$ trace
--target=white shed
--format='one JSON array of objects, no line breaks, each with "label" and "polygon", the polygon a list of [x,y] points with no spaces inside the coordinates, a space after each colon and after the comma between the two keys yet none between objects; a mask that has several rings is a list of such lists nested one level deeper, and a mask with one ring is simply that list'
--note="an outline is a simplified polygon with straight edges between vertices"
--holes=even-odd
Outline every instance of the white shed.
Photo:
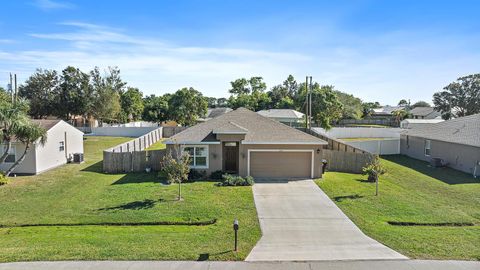
[{"label": "white shed", "polygon": [[[73,159],[73,154],[78,153],[83,154],[83,132],[69,124],[61,120],[31,120],[47,130],[47,142],[43,146],[37,143],[32,145],[24,160],[13,172],[15,174],[38,174],[53,168],[66,164],[68,160]],[[20,142],[13,142],[5,163],[0,165],[0,169],[4,171],[11,167],[15,161],[19,159],[25,150],[25,145]],[[1,146],[0,153],[3,153],[4,149]]]}]

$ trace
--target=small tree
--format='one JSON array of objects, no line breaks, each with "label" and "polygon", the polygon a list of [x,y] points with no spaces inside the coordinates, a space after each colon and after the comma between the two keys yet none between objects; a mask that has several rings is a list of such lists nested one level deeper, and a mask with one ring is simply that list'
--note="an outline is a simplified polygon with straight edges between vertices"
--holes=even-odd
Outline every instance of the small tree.
[{"label": "small tree", "polygon": [[180,148],[176,145],[172,151],[167,151],[167,153],[164,157],[162,161],[162,165],[164,173],[166,174],[167,178],[170,183],[178,183],[178,200],[182,200],[181,191],[181,183],[188,180],[188,176],[190,169],[190,156],[188,153],[180,151]]},{"label": "small tree", "polygon": [[5,172],[5,176],[9,176],[14,170],[17,166],[23,162],[33,143],[37,142],[41,145],[45,145],[47,138],[47,130],[43,128],[37,124],[32,123],[28,123],[20,127],[19,127],[15,135],[17,140],[21,142],[25,145],[25,149],[21,157]]},{"label": "small tree", "polygon": [[364,175],[368,175],[368,181],[377,183],[376,184],[376,194],[374,195],[378,195],[378,182],[379,176],[384,174],[386,173],[386,169],[380,162],[378,155],[375,155],[369,164],[362,169]]}]

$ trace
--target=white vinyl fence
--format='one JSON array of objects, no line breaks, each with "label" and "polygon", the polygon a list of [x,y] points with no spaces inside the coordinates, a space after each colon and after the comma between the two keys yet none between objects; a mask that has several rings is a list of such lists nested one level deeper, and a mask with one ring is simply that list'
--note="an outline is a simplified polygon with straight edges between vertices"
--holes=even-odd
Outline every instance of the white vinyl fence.
[{"label": "white vinyl fence", "polygon": [[383,155],[387,155],[400,154],[400,139],[394,139],[381,139],[377,140],[357,141],[342,141],[345,143],[352,146],[374,154]]}]

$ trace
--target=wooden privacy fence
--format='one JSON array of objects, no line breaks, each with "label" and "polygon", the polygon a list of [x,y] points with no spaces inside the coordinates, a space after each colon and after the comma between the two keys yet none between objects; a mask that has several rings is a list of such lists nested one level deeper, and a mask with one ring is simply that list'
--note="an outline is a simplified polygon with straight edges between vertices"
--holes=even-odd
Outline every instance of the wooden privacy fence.
[{"label": "wooden privacy fence", "polygon": [[356,173],[361,173],[363,167],[367,165],[373,158],[373,154],[363,150],[344,143],[334,139],[330,138],[311,130],[301,129],[304,131],[312,135],[324,140],[328,142],[328,143],[323,150],[323,159],[327,160],[328,163],[327,170],[334,171]]},{"label": "wooden privacy fence", "polygon": [[149,167],[152,171],[161,171],[161,162],[167,150],[163,149],[161,150],[136,151],[132,152],[104,152],[103,168],[104,172],[109,173],[143,172]]},{"label": "wooden privacy fence", "polygon": [[323,159],[327,160],[328,163],[327,170],[332,171],[344,172],[353,173],[361,173],[363,167],[369,163],[372,159],[373,155],[369,154],[365,154],[352,152],[339,151],[335,150],[323,149],[322,154],[323,152]]},{"label": "wooden privacy fence", "polygon": [[165,151],[161,150],[145,151],[146,148],[162,139],[163,135],[162,132],[162,128],[158,128],[139,137],[129,141],[110,148],[103,151],[103,171],[107,173],[112,173],[135,172],[145,171],[148,166],[153,170],[160,170],[160,163]]}]

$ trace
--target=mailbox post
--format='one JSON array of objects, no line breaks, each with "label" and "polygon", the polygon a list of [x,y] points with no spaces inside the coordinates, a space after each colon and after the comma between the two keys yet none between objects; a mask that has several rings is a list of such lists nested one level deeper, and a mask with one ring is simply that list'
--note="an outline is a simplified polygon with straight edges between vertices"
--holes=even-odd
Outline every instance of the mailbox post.
[{"label": "mailbox post", "polygon": [[234,245],[234,250],[235,252],[238,251],[238,235],[239,223],[237,219],[235,219],[233,225],[235,242]]}]

